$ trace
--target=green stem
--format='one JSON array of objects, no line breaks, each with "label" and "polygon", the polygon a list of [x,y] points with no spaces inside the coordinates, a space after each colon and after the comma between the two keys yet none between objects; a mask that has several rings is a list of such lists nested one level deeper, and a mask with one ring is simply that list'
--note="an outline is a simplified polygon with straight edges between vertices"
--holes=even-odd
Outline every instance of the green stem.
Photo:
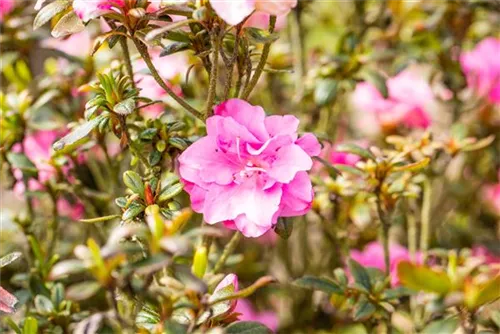
[{"label": "green stem", "polygon": [[234,64],[237,58],[239,46],[239,41],[241,28],[242,27],[238,26],[236,32],[235,40],[234,44],[234,48],[232,56],[229,61],[227,72],[226,79],[223,96],[226,101],[229,97],[230,91],[232,84],[232,79]]},{"label": "green stem", "polygon": [[411,260],[415,260],[415,256],[417,247],[417,232],[416,219],[412,212],[408,212],[407,216],[408,240],[408,245],[410,257]]},{"label": "green stem", "polygon": [[[266,64],[270,49],[272,41],[265,43],[263,48],[261,57],[256,69],[249,83],[245,88],[242,95],[242,99],[247,99],[252,91],[256,85],[263,71]],[[276,21],[276,16],[270,16],[269,30],[270,34],[274,32]]]},{"label": "green stem", "polygon": [[47,254],[50,259],[50,254],[53,252],[56,245],[58,233],[59,226],[59,222],[57,204],[57,196],[54,190],[49,186],[48,189],[49,194],[52,200],[53,205],[52,210],[52,220],[49,227],[50,233],[50,237],[48,245]]},{"label": "green stem", "polygon": [[299,2],[297,8],[291,14],[290,29],[290,33],[292,41],[294,60],[295,84],[295,100],[300,101],[304,93],[304,77],[306,72],[305,63],[304,33],[301,24],[301,16],[302,10]]},{"label": "green stem", "polygon": [[122,49],[125,62],[125,66],[127,71],[128,76],[129,76],[132,83],[132,85],[135,89],[136,86],[134,78],[134,73],[131,60],[129,49],[127,44],[127,40],[124,38],[119,38],[119,41]]},{"label": "green stem", "polygon": [[212,113],[212,109],[215,102],[217,88],[218,70],[218,64],[220,49],[220,44],[221,40],[220,35],[221,35],[219,31],[211,31],[211,41],[213,49],[212,65],[211,68],[209,86],[205,114],[205,118],[210,117]]},{"label": "green stem", "polygon": [[199,111],[193,107],[188,103],[171,90],[161,77],[155,67],[147,50],[147,47],[140,41],[135,38],[133,38],[134,43],[139,52],[141,56],[144,60],[153,77],[158,84],[164,89],[167,94],[171,97],[178,103],[186,110],[199,119],[203,121],[205,116]]},{"label": "green stem", "polygon": [[222,254],[215,265],[213,270],[213,274],[215,274],[221,270],[224,266],[227,259],[233,252],[237,246],[242,237],[242,236],[241,232],[237,231],[233,236],[229,242],[225,247]]},{"label": "green stem", "polygon": [[387,221],[386,216],[383,210],[380,196],[378,194],[377,199],[377,209],[380,220],[382,224],[382,231],[381,236],[383,245],[384,255],[385,271],[386,275],[390,275],[390,255],[389,240],[390,222]]},{"label": "green stem", "polygon": [[430,220],[431,208],[432,192],[432,188],[430,179],[426,178],[423,184],[423,197],[421,213],[421,230],[420,249],[422,253],[423,261],[425,262],[430,241]]}]

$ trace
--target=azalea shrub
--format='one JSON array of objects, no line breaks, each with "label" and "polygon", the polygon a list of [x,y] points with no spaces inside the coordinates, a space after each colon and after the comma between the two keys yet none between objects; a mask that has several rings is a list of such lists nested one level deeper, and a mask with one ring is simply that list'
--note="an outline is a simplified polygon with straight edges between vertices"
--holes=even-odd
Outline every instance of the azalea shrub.
[{"label": "azalea shrub", "polygon": [[0,0],[1,81],[0,108],[1,213],[0,254],[0,331],[23,334],[50,333],[163,333],[181,334],[350,333],[496,333],[500,332],[500,14],[499,0],[442,1],[150,0]]}]

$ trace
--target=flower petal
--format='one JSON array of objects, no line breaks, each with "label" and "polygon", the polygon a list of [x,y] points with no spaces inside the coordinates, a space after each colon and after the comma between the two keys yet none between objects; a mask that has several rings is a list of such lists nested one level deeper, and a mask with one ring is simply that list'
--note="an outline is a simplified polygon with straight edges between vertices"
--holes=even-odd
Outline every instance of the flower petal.
[{"label": "flower petal", "polygon": [[310,209],[313,198],[313,191],[311,182],[307,173],[305,172],[299,172],[292,181],[288,184],[283,185],[283,193],[280,205],[281,210],[280,212],[280,216],[289,217],[303,215]]},{"label": "flower petal", "polygon": [[295,143],[301,147],[308,155],[313,156],[317,156],[320,154],[321,150],[321,146],[319,142],[316,137],[311,133],[306,133],[298,139]]},{"label": "flower petal", "polygon": [[280,116],[276,115],[266,117],[265,122],[265,126],[270,136],[273,137],[279,135],[284,135],[286,134],[292,136],[294,140],[297,138],[297,132],[299,121],[295,116],[289,115]]},{"label": "flower petal", "polygon": [[269,176],[282,183],[288,183],[293,180],[295,176],[298,172],[310,170],[312,166],[312,161],[309,155],[298,145],[292,144],[293,145],[288,145],[281,148],[276,152],[275,159],[268,171]]}]

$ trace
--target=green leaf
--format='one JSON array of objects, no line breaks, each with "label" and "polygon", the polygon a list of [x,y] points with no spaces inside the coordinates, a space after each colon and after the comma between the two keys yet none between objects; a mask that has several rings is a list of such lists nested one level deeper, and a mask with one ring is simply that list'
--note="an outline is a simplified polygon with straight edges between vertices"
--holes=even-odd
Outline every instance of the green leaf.
[{"label": "green leaf", "polygon": [[408,164],[406,165],[393,167],[391,171],[394,172],[408,171],[412,171],[413,172],[418,171],[424,168],[430,163],[430,159],[429,158],[425,158],[417,162]]},{"label": "green leaf", "polygon": [[355,167],[347,165],[341,164],[335,164],[334,163],[333,168],[341,172],[344,172],[359,176],[364,176],[365,174],[363,171]]},{"label": "green leaf", "polygon": [[423,266],[416,265],[410,262],[404,261],[399,263],[397,270],[399,279],[400,279],[402,285],[408,288],[419,291],[423,291],[445,295],[451,290],[451,281],[445,272],[439,272]]},{"label": "green leaf", "polygon": [[115,199],[115,201],[116,205],[120,207],[121,208],[125,208],[127,206],[128,202],[126,198],[124,197],[119,197]]},{"label": "green leaf", "polygon": [[109,215],[107,216],[98,217],[94,218],[86,219],[81,219],[79,220],[80,222],[93,224],[94,223],[103,222],[115,219],[120,217],[120,215]]},{"label": "green leaf", "polygon": [[49,21],[55,16],[63,11],[70,6],[71,2],[67,0],[59,0],[54,2],[53,2],[42,8],[38,12],[34,20],[33,25],[33,31],[39,28]]},{"label": "green leaf", "polygon": [[27,156],[21,153],[9,152],[7,154],[7,159],[12,166],[14,168],[19,169],[27,176],[33,177],[37,177],[38,173],[38,171],[35,165],[29,160]]},{"label": "green leaf", "polygon": [[166,334],[186,334],[187,332],[187,327],[171,320],[166,320],[163,324],[163,333]]},{"label": "green leaf", "polygon": [[147,41],[151,41],[159,37],[165,33],[174,29],[176,29],[194,22],[196,22],[196,20],[191,19],[187,19],[185,20],[177,21],[177,22],[163,26],[159,28],[154,29],[150,31],[146,34],[145,39]]},{"label": "green leaf", "polygon": [[152,140],[156,135],[158,131],[156,128],[149,128],[147,129],[146,129],[140,133],[139,138],[143,140]]},{"label": "green leaf", "polygon": [[51,33],[54,38],[58,38],[83,31],[86,28],[80,19],[74,11],[70,11],[61,18],[54,27]]},{"label": "green leaf", "polygon": [[8,317],[4,319],[6,323],[16,334],[22,334],[22,330],[21,329],[12,319],[13,318]]},{"label": "green leaf", "polygon": [[422,334],[437,334],[435,333],[444,334],[453,334],[457,330],[459,323],[459,321],[457,317],[451,317],[449,318],[435,321],[426,326],[421,333]]},{"label": "green leaf", "polygon": [[58,151],[67,152],[73,149],[83,142],[93,129],[97,127],[104,117],[100,115],[91,120],[84,123],[85,124],[80,125],[75,128],[67,135],[55,143],[53,145],[53,150]]},{"label": "green leaf", "polygon": [[62,283],[59,283],[55,284],[51,291],[51,298],[54,304],[56,309],[59,308],[59,307],[61,303],[64,299],[65,295],[64,289],[64,285]]},{"label": "green leaf", "polygon": [[383,292],[380,299],[385,300],[398,299],[402,297],[408,296],[413,294],[413,291],[405,287],[400,286],[392,289],[388,289]]},{"label": "green leaf", "polygon": [[319,106],[324,106],[334,101],[337,95],[338,87],[338,81],[331,79],[324,79],[319,81],[316,85],[314,93],[314,97],[315,103]]},{"label": "green leaf", "polygon": [[76,259],[68,260],[59,262],[53,266],[49,275],[49,279],[53,280],[60,279],[71,274],[75,274],[84,272],[87,268],[84,262]]},{"label": "green leaf", "polygon": [[39,313],[43,315],[47,315],[53,312],[54,310],[54,306],[51,300],[45,296],[43,295],[37,295],[34,300],[34,304],[37,311]]},{"label": "green leaf", "polygon": [[343,143],[345,144],[340,144],[335,147],[335,151],[339,152],[343,152],[350,153],[357,155],[369,160],[374,160],[376,159],[374,155],[369,151],[357,145],[349,143]]},{"label": "green leaf", "polygon": [[178,137],[170,137],[168,141],[169,145],[179,149],[180,150],[184,150],[189,146],[187,142],[183,139]]},{"label": "green leaf", "polygon": [[18,258],[22,256],[22,253],[20,252],[12,252],[0,258],[0,268],[4,267],[18,259]]},{"label": "green leaf", "polygon": [[272,332],[271,330],[261,323],[249,321],[239,321],[241,322],[236,322],[229,325],[226,329],[226,334],[271,334]]},{"label": "green leaf", "polygon": [[353,319],[356,321],[360,321],[365,320],[369,318],[374,314],[376,310],[376,306],[367,300],[362,299],[355,307],[354,310]]},{"label": "green leaf", "polygon": [[32,110],[37,110],[61,94],[59,90],[53,89],[43,93],[43,94],[39,96],[35,103],[31,106]]},{"label": "green leaf", "polygon": [[179,183],[175,183],[175,184],[162,188],[158,198],[158,202],[164,202],[169,200],[181,193],[183,189],[183,184]]},{"label": "green leaf", "polygon": [[153,149],[150,153],[148,157],[148,161],[151,166],[154,166],[158,164],[161,160],[162,156],[161,152],[160,152],[155,149]]},{"label": "green leaf", "polygon": [[132,203],[128,209],[124,212],[122,216],[122,220],[126,221],[127,220],[132,220],[145,210],[145,208],[143,205],[135,203]]},{"label": "green leaf", "polygon": [[189,44],[185,42],[174,42],[168,45],[161,51],[160,56],[161,57],[167,56],[175,53],[189,49]]},{"label": "green leaf", "polygon": [[140,176],[140,175],[133,171],[128,170],[130,171],[126,171],[123,175],[123,180],[125,185],[131,190],[135,193],[140,195],[142,198],[144,195],[145,187],[141,177]]},{"label": "green leaf", "polygon": [[269,31],[253,27],[248,27],[244,29],[244,30],[249,39],[255,43],[259,43],[262,44],[270,42],[273,42],[279,39],[279,34],[275,33],[270,33]]},{"label": "green leaf", "polygon": [[74,284],[68,287],[66,295],[69,300],[78,301],[85,300],[95,295],[101,288],[100,283],[93,281],[86,281],[80,283]]},{"label": "green leaf", "polygon": [[[125,38],[123,35],[119,34],[115,34],[108,38],[108,45],[110,49],[112,49],[120,39],[124,39]],[[122,25],[115,30],[118,32],[122,33],[126,33],[126,27]]]},{"label": "green leaf", "polygon": [[293,229],[293,222],[290,218],[286,217],[280,217],[277,222],[276,226],[274,228],[275,233],[279,235],[282,239],[286,240],[291,236]]},{"label": "green leaf", "polygon": [[23,330],[23,334],[38,334],[38,323],[36,319],[32,317],[27,317],[24,322]]},{"label": "green leaf", "polygon": [[310,276],[305,276],[294,281],[294,284],[304,288],[317,290],[322,291],[328,294],[342,294],[344,293],[343,289],[338,286],[338,284],[329,279],[325,278],[321,278]]},{"label": "green leaf", "polygon": [[475,309],[479,307],[494,301],[500,298],[500,275],[498,275],[490,280],[478,286],[471,282],[467,282],[465,288],[465,302],[470,309]]},{"label": "green leaf", "polygon": [[113,111],[121,115],[128,115],[132,113],[135,109],[135,99],[133,98],[129,98],[120,102],[113,107]]},{"label": "green leaf", "polygon": [[359,264],[359,263],[352,259],[348,259],[348,267],[351,274],[354,278],[355,282],[359,284],[363,287],[367,289],[369,292],[371,289],[371,283],[369,274],[364,267]]}]

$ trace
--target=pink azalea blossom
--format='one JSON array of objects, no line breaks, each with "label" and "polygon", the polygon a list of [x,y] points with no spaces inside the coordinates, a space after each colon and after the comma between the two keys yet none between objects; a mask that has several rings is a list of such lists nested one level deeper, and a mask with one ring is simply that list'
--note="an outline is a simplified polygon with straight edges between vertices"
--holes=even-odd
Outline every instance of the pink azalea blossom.
[{"label": "pink azalea blossom", "polygon": [[427,82],[414,71],[406,70],[387,80],[388,98],[384,98],[377,88],[372,84],[368,82],[359,83],[356,88],[353,97],[355,106],[365,113],[362,118],[363,127],[374,127],[373,121],[384,130],[390,130],[402,125],[408,128],[421,128],[425,129],[431,125],[431,118],[429,114],[428,105],[434,100],[434,95],[428,82]]},{"label": "pink azalea blossom", "polygon": [[[234,274],[227,274],[224,278],[216,287],[213,292],[211,297],[209,298],[209,302],[213,301],[224,296],[232,294],[238,291],[239,285],[238,281],[238,277]],[[236,298],[232,300],[228,301],[229,309],[224,313],[227,314],[232,313],[236,306],[238,301]]]},{"label": "pink azalea blossom", "polygon": [[0,288],[0,311],[6,313],[10,314],[15,312],[15,305],[18,301],[18,299],[13,295],[6,290],[1,287]]},{"label": "pink azalea blossom", "polygon": [[290,10],[296,6],[298,0],[210,0],[210,4],[217,14],[219,16],[226,22],[231,25],[236,25],[241,22],[254,11],[266,13],[270,15],[286,15]]},{"label": "pink azalea blossom", "polygon": [[[251,15],[249,19],[245,23],[244,27],[253,27],[267,30],[269,26],[270,17],[271,15],[265,12],[256,12]],[[286,15],[278,15],[276,21],[275,28],[276,32],[282,29],[286,26]]]},{"label": "pink azalea blossom", "polygon": [[464,73],[465,73],[468,85],[478,96],[485,97],[492,103],[500,103],[500,59],[498,56],[500,53],[500,39],[490,37],[483,40],[471,51],[463,53],[460,58],[460,62]]},{"label": "pink azalea blossom", "polygon": [[[372,242],[365,246],[364,251],[352,250],[350,254],[351,258],[359,263],[363,266],[376,268],[382,271],[385,271],[385,265],[383,245],[379,242]],[[396,286],[399,285],[399,278],[397,274],[397,266],[402,261],[411,261],[411,259],[408,250],[404,247],[398,244],[390,244],[390,273],[392,286]],[[420,256],[417,253],[417,261]]]},{"label": "pink azalea blossom", "polygon": [[0,3],[0,23],[3,22],[5,15],[9,14],[14,8],[15,6],[15,0],[1,0]]},{"label": "pink azalea blossom", "polygon": [[240,313],[239,318],[240,321],[254,321],[263,324],[274,332],[276,332],[278,327],[278,317],[275,312],[271,311],[264,311],[260,312],[256,310],[250,301],[246,299],[239,299],[234,312]]},{"label": "pink azalea blossom", "polygon": [[65,53],[71,56],[83,58],[89,56],[92,46],[92,41],[89,32],[86,30],[82,31],[82,32],[70,35],[66,38],[52,38],[46,39],[42,41],[42,46],[46,48],[56,49]]},{"label": "pink azalea blossom", "polygon": [[206,222],[212,224],[224,222],[227,227],[239,230],[247,237],[259,237],[272,228],[280,216],[287,217],[303,215],[310,209],[313,197],[312,184],[306,172],[312,168],[312,156],[319,155],[321,147],[314,135],[306,134],[298,139],[297,130],[300,121],[292,115],[266,117],[264,110],[239,99],[231,99],[215,107],[215,115],[207,120],[207,136],[200,139],[188,148],[179,158],[179,171],[186,190],[190,195],[193,210],[203,214]]},{"label": "pink azalea blossom", "polygon": [[124,0],[74,0],[72,5],[74,11],[82,21],[86,22],[90,20],[98,17],[104,14],[113,10],[113,7],[124,7],[125,5]]},{"label": "pink azalea blossom", "polygon": [[472,255],[483,259],[485,264],[500,264],[500,255],[498,255],[491,253],[485,246],[479,245],[477,245],[472,248]]},{"label": "pink azalea blossom", "polygon": [[[483,201],[492,212],[500,216],[500,182],[498,183],[485,185],[482,190],[482,197]],[[500,170],[498,176],[500,181]]]},{"label": "pink azalea blossom", "polygon": [[[62,136],[61,132],[53,130],[42,130],[33,133],[25,137],[22,145],[24,154],[31,160],[38,170],[38,179],[30,179],[28,182],[28,187],[30,191],[44,191],[46,183],[57,176],[57,171],[50,163],[52,148],[53,143]],[[72,205],[66,198],[59,198],[57,202],[58,211],[60,215],[76,220],[83,218],[84,209],[83,205],[78,201]],[[14,187],[14,193],[19,196],[22,196],[26,190],[23,181],[22,171],[16,170],[14,175],[18,181]],[[21,147],[16,147],[13,151],[20,151]],[[34,205],[38,205],[38,201],[34,200]],[[62,171],[67,173],[69,168]]]},{"label": "pink azalea blossom", "polygon": [[[174,82],[181,80],[182,76],[186,73],[189,66],[186,55],[179,53],[174,54],[163,57],[160,57],[160,51],[155,49],[150,52],[152,60],[160,75],[167,83],[167,84],[177,95],[182,96],[182,90],[180,85]],[[152,75],[149,74],[146,64],[141,57],[134,65],[134,70],[136,71],[137,87],[141,89],[140,95],[154,100],[162,100],[169,96],[168,95],[163,88],[161,88]],[[160,102],[140,110],[144,115],[152,118],[156,117],[163,112],[164,108]]]}]

